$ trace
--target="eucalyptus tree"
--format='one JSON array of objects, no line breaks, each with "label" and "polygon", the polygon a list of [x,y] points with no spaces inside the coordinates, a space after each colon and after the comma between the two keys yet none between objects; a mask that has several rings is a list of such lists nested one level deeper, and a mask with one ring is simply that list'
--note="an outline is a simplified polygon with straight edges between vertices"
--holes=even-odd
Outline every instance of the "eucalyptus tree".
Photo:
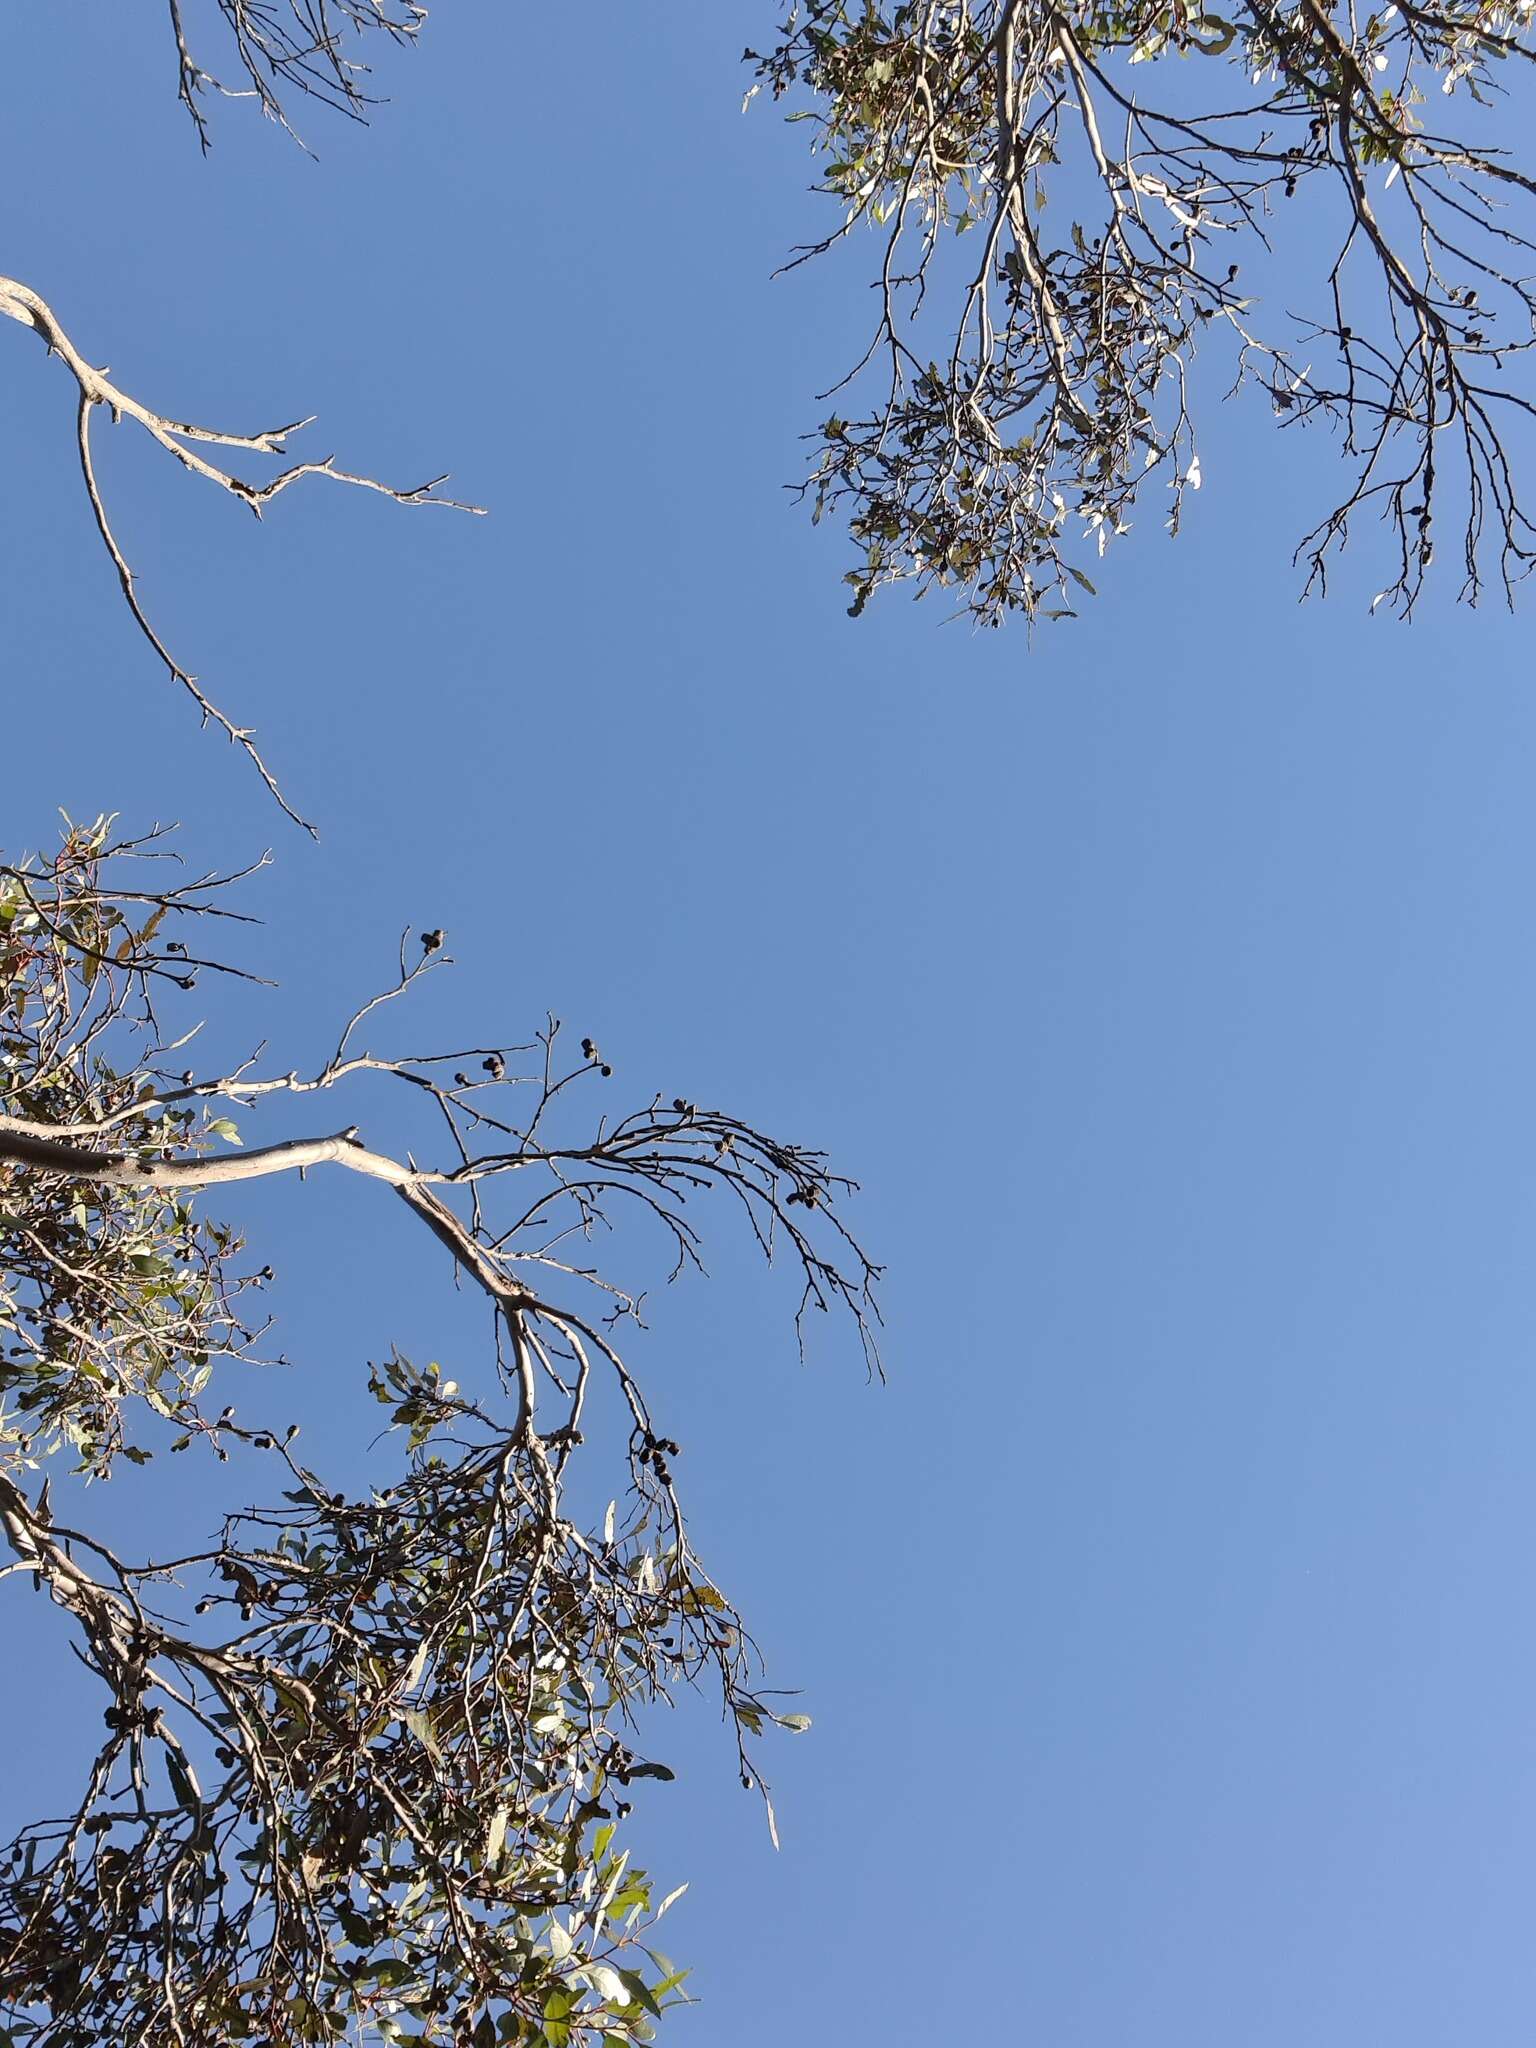
[{"label": "eucalyptus tree", "polygon": [[[655,1748],[656,1708],[682,1687],[715,1690],[742,1786],[767,1798],[758,1739],[807,1724],[770,1691],[740,1615],[697,1557],[681,1507],[679,1429],[633,1363],[649,1280],[702,1266],[701,1211],[729,1207],[758,1249],[793,1272],[793,1322],[843,1317],[874,1368],[875,1269],[842,1220],[849,1184],[818,1153],[679,1095],[612,1109],[612,1068],[590,1037],[573,1049],[553,1018],[529,1040],[403,1052],[393,1029],[418,986],[450,963],[443,932],[406,933],[390,979],[343,1021],[318,1065],[197,1064],[204,997],[223,986],[222,1023],[238,1020],[243,876],[185,869],[165,833],[68,823],[57,846],[0,856],[0,1596],[57,1609],[102,1714],[62,1810],[27,1818],[0,1851],[0,2048],[195,2048],[349,2040],[440,2048],[645,2042],[684,1984],[655,1931],[671,1900],[634,1861],[624,1828],[636,1785],[674,1775]],[[424,1273],[476,1292],[484,1308],[483,1351],[455,1371],[393,1351],[358,1371],[357,1452],[339,1474],[309,1455],[271,1357],[270,1264],[220,1211],[219,1192],[256,1179],[278,1182],[319,1232],[340,1243],[364,1200],[399,1204],[417,1231]],[[155,660],[293,812],[251,729],[221,707],[146,610],[95,460],[101,423],[129,423],[198,487],[228,493],[257,516],[297,484],[380,489],[405,506],[441,505],[440,480],[402,488],[288,448],[303,422],[253,433],[196,425],[99,369],[35,280],[0,276],[0,311],[43,342],[73,413],[81,485],[122,599]],[[413,37],[425,12],[404,0],[171,0],[177,88],[206,146],[218,94],[248,94],[285,127],[294,92],[364,114],[369,43]],[[210,1472],[223,1502],[215,1526],[191,1543],[156,1548],[136,1504],[206,1494]],[[426,1159],[411,1110],[431,1117],[440,1151]],[[222,26],[227,68],[218,76],[201,38]]]},{"label": "eucalyptus tree", "polygon": [[[980,623],[1068,612],[1110,544],[1140,520],[1177,529],[1187,495],[1205,482],[1197,428],[1218,402],[1246,389],[1282,430],[1327,427],[1319,516],[1296,549],[1307,587],[1322,587],[1345,544],[1369,536],[1376,604],[1412,611],[1434,563],[1451,562],[1461,596],[1474,601],[1489,580],[1506,597],[1532,566],[1535,538],[1518,477],[1531,454],[1536,313],[1531,0],[1256,0],[1218,12],[1177,0],[794,0],[761,52],[746,51],[754,82],[803,122],[836,221],[793,259],[807,262],[862,234],[874,310],[867,345],[817,428],[806,491],[818,516],[833,507],[848,519],[861,552],[849,575],[855,613],[881,585],[948,586]],[[1237,514],[1264,482],[1252,470],[1244,483],[1210,475]]]},{"label": "eucalyptus tree", "polygon": [[[380,1037],[420,981],[449,963],[442,933],[406,934],[393,978],[341,1025],[332,1052],[310,1072],[248,1060],[223,1073],[182,1064],[203,984],[231,967],[212,935],[231,926],[237,877],[177,872],[163,835],[123,839],[103,820],[69,829],[51,855],[0,863],[0,1509],[8,1594],[40,1593],[63,1612],[102,1702],[103,1729],[69,1810],[27,1823],[0,1854],[0,2039],[30,2047],[363,2041],[458,2044],[644,2041],[682,1981],[653,1932],[667,1904],[618,1838],[635,1782],[674,1775],[651,1751],[652,1708],[680,1685],[711,1685],[723,1705],[743,1786],[764,1791],[756,1739],[807,1724],[766,1693],[744,1623],[695,1555],[680,1508],[675,1427],[630,1366],[624,1336],[641,1322],[643,1289],[596,1266],[589,1246],[628,1210],[654,1232],[668,1273],[700,1266],[699,1204],[729,1201],[759,1246],[794,1269],[797,1317],[842,1313],[872,1351],[874,1270],[839,1216],[848,1187],[818,1154],[680,1097],[606,1111],[610,1066],[590,1038],[568,1055],[553,1019],[525,1046],[488,1043],[402,1057]],[[386,1428],[369,1485],[349,1491],[306,1461],[279,1376],[263,1375],[271,1269],[209,1205],[220,1188],[275,1175],[333,1236],[350,1228],[337,1178],[404,1205],[445,1287],[456,1272],[485,1302],[484,1352],[466,1386],[396,1352],[368,1367],[356,1428],[379,1402]],[[109,1541],[91,1507],[101,1483],[201,1457],[229,1465],[265,1504],[237,1504],[205,1545],[151,1557]],[[395,1104],[429,1104],[443,1134],[432,1165],[387,1144]],[[262,1142],[261,1121],[287,1109],[284,1133]]]},{"label": "eucalyptus tree", "polygon": [[[764,92],[801,125],[833,225],[791,254],[791,267],[862,244],[874,311],[866,346],[832,388],[799,489],[818,518],[835,511],[855,537],[851,613],[887,584],[947,589],[978,622],[1070,615],[1111,545],[1141,521],[1178,531],[1189,495],[1208,482],[1197,430],[1216,405],[1246,392],[1281,430],[1324,430],[1320,514],[1295,549],[1307,589],[1322,589],[1349,542],[1366,543],[1377,605],[1412,613],[1435,567],[1452,561],[1458,595],[1475,603],[1489,581],[1508,599],[1536,557],[1521,481],[1536,425],[1528,358],[1536,338],[1536,173],[1521,154],[1532,112],[1533,0],[1306,0],[1282,9],[1261,0],[1220,13],[1162,0],[794,0],[746,52],[749,103]],[[207,149],[220,99],[246,99],[286,131],[307,103],[366,121],[377,103],[370,58],[428,26],[420,0],[173,0],[151,32],[166,37],[167,75]],[[296,482],[326,476],[416,504],[441,502],[441,478],[397,488],[323,458],[289,460],[289,441],[308,421],[247,433],[194,426],[126,391],[90,363],[35,281],[0,277],[0,311],[35,330],[74,376],[79,460],[98,530],[135,620],[167,672],[283,796],[251,730],[218,705],[149,619],[96,479],[90,432],[98,412],[137,423],[182,467],[261,513]],[[1265,489],[1253,471],[1240,483],[1211,476],[1232,497]]]}]

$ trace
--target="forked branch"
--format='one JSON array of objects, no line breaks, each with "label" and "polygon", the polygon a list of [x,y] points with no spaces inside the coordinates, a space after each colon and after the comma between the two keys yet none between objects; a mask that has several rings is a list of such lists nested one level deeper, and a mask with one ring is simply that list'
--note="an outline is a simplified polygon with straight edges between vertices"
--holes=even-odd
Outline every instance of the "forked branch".
[{"label": "forked branch", "polygon": [[[553,1019],[531,1042],[402,1055],[370,1043],[421,981],[449,963],[441,931],[405,936],[395,976],[345,1022],[328,1057],[302,1073],[251,1060],[199,1074],[165,1016],[215,964],[198,929],[223,910],[221,878],[163,879],[159,838],[115,842],[108,821],[69,830],[56,856],[0,864],[0,1551],[0,1583],[42,1590],[72,1621],[79,1658],[105,1691],[105,1734],[71,1812],[27,1826],[0,1855],[0,2028],[21,2048],[214,2048],[396,2038],[404,2023],[433,2048],[519,2039],[588,2048],[642,2042],[681,1978],[648,1944],[666,1902],[611,1842],[635,1781],[673,1775],[640,1751],[646,1709],[703,1680],[718,1688],[741,1784],[766,1792],[753,1743],[771,1727],[803,1728],[764,1691],[755,1645],[693,1550],[673,1472],[680,1453],[628,1352],[645,1296],[599,1269],[590,1247],[660,1233],[672,1274],[703,1259],[697,1214],[712,1193],[728,1195],[767,1255],[786,1254],[807,1311],[845,1310],[874,1359],[874,1268],[839,1217],[848,1184],[815,1153],[680,1097],[581,1119],[581,1097],[608,1094],[613,1069],[589,1036],[568,1059]],[[225,1368],[260,1365],[267,1269],[239,1272],[240,1241],[192,1199],[198,1192],[332,1165],[392,1189],[488,1305],[488,1348],[457,1380],[395,1354],[369,1365],[368,1384],[404,1454],[370,1459],[370,1484],[349,1494],[323,1482],[295,1451],[296,1424],[245,1417],[272,1382],[243,1371],[237,1417]],[[252,1458],[281,1485],[279,1504],[243,1510],[184,1554],[137,1561],[92,1535],[37,1470],[105,1477],[170,1452]],[[347,1090],[378,1124],[394,1106],[427,1106],[444,1140],[434,1165],[346,1125],[241,1145],[247,1120]]]},{"label": "forked branch", "polygon": [[204,723],[211,723],[245,754],[284,813],[313,834],[314,828],[293,809],[257,746],[253,727],[237,723],[211,699],[197,677],[172,653],[142,603],[136,577],[109,518],[93,460],[92,429],[97,408],[105,408],[114,425],[131,418],[185,471],[233,497],[259,519],[269,503],[302,479],[318,477],[383,495],[404,506],[439,506],[479,514],[483,508],[435,495],[446,474],[404,489],[340,467],[333,456],[291,463],[258,483],[208,452],[215,448],[274,458],[286,455],[288,438],[313,422],[306,419],[251,434],[230,433],[177,419],[146,406],[83,356],[45,299],[21,281],[0,275],[0,312],[35,331],[72,376],[77,390],[76,443],[83,482],[96,527],[134,621],[169,676],[191,696]]}]

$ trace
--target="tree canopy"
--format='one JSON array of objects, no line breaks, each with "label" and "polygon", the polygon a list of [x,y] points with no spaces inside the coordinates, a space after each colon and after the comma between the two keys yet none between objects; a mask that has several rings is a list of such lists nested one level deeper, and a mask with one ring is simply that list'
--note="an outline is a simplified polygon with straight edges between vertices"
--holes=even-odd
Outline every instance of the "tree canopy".
[{"label": "tree canopy", "polygon": [[[692,1551],[673,1471],[681,1450],[623,1355],[644,1300],[590,1264],[589,1244],[633,1210],[661,1241],[670,1273],[700,1266],[699,1203],[725,1195],[766,1254],[788,1257],[800,1277],[797,1313],[846,1312],[872,1352],[874,1269],[837,1217],[845,1183],[816,1154],[680,1098],[619,1113],[577,1108],[612,1076],[591,1039],[571,1051],[553,1019],[525,1046],[493,1043],[404,1058],[376,1049],[398,1003],[449,962],[441,932],[405,935],[395,977],[342,1024],[332,1056],[307,1075],[251,1060],[222,1075],[179,1066],[180,1017],[205,979],[225,971],[209,936],[233,919],[236,877],[168,875],[165,837],[121,838],[105,820],[69,830],[53,855],[1,866],[0,1523],[13,1557],[0,1576],[43,1591],[74,1623],[80,1657],[103,1691],[105,1732],[72,1812],[26,1826],[0,1857],[0,2030],[16,2044],[303,2042],[360,2037],[404,2042],[640,2040],[682,1980],[652,1932],[666,1905],[616,1836],[632,1782],[674,1775],[645,1745],[646,1710],[684,1683],[717,1688],[745,1788],[762,1788],[757,1738],[807,1724],[768,1695],[744,1623]],[[407,1205],[428,1251],[484,1295],[494,1404],[397,1352],[367,1369],[389,1440],[370,1491],[349,1497],[310,1467],[258,1373],[263,1416],[248,1413],[249,1368],[262,1362],[270,1273],[199,1200],[202,1190],[278,1174],[340,1229],[317,1168],[356,1174]],[[269,1503],[233,1512],[208,1546],[173,1558],[131,1559],[93,1534],[54,1476],[98,1481],[181,1454],[227,1462],[236,1450]],[[375,1149],[355,1123],[252,1144],[252,1121],[276,1104],[355,1091],[373,1134],[402,1090],[439,1112],[447,1157],[430,1169]],[[602,1468],[576,1497],[614,1496],[589,1525],[568,1501],[588,1447]]]},{"label": "tree canopy", "polygon": [[[1437,560],[1451,564],[1460,596],[1474,601],[1488,582],[1507,596],[1536,559],[1519,478],[1531,443],[1536,170],[1523,160],[1519,110],[1529,104],[1532,10],[1498,0],[1239,7],[1225,14],[1175,4],[1063,5],[1037,0],[796,0],[762,50],[747,49],[755,84],[807,125],[821,189],[839,217],[796,263],[872,231],[874,317],[865,354],[830,394],[804,487],[816,513],[839,511],[862,550],[848,576],[855,613],[884,584],[948,587],[979,623],[1070,612],[1110,544],[1140,520],[1178,528],[1186,494],[1202,487],[1199,423],[1226,396],[1249,392],[1284,430],[1324,426],[1320,517],[1296,549],[1307,588],[1322,588],[1346,543],[1368,540],[1378,604],[1411,613]],[[1212,480],[1234,502],[1261,485]]]},{"label": "tree canopy", "polygon": [[[635,1863],[624,1829],[634,1786],[674,1776],[654,1747],[655,1708],[686,1686],[718,1697],[743,1788],[767,1796],[759,1739],[809,1725],[772,1690],[744,1621],[696,1555],[683,1514],[678,1428],[629,1362],[653,1282],[703,1270],[706,1212],[727,1209],[765,1257],[793,1270],[792,1323],[840,1317],[875,1370],[876,1269],[842,1219],[851,1187],[818,1152],[680,1095],[614,1108],[611,1062],[551,1016],[519,1044],[497,1027],[456,1048],[402,1053],[405,1006],[452,959],[443,930],[407,930],[388,978],[339,1023],[332,1053],[309,1071],[253,1056],[226,1070],[198,1064],[198,1029],[215,986],[229,1016],[250,976],[235,954],[254,876],[187,867],[171,834],[67,820],[58,845],[0,857],[0,1581],[58,1608],[102,1703],[102,1732],[67,1811],[29,1820],[0,1851],[0,2043],[6,2048],[201,2048],[355,2040],[449,2047],[644,2041],[685,1982],[656,1929],[674,1897]],[[315,1468],[272,1374],[271,1266],[216,1209],[218,1190],[273,1177],[324,1231],[341,1233],[338,1179],[409,1212],[428,1268],[481,1296],[485,1349],[475,1389],[398,1350],[357,1369],[357,1439],[384,1425],[362,1488]],[[0,311],[38,336],[73,381],[78,465],[95,528],[133,622],[158,662],[300,823],[249,728],[221,708],[150,617],[96,472],[95,423],[131,421],[186,474],[261,513],[294,484],[327,478],[414,506],[445,503],[434,481],[400,489],[322,457],[286,459],[297,424],[247,433],[200,426],[144,402],[95,365],[33,283],[1,277]],[[215,98],[248,95],[286,129],[293,94],[360,118],[372,103],[363,57],[371,39],[414,36],[425,10],[357,0],[219,0],[230,71],[205,69],[206,11],[171,5],[180,95],[206,148]],[[92,1488],[157,1484],[202,1459],[225,1474],[228,1514],[201,1542],[151,1556],[107,1537]],[[428,1107],[440,1155],[422,1164],[401,1112]]]},{"label": "tree canopy", "polygon": [[[759,1739],[807,1725],[770,1687],[746,1624],[692,1547],[672,1417],[630,1362],[653,1282],[701,1268],[711,1206],[791,1274],[793,1323],[839,1318],[874,1371],[878,1271],[844,1217],[853,1188],[816,1149],[679,1094],[613,1108],[610,1061],[551,1017],[516,1044],[498,1019],[455,1048],[401,1050],[412,995],[452,963],[443,931],[413,929],[318,1065],[200,1064],[195,1029],[215,985],[238,1014],[240,927],[255,877],[183,866],[168,835],[101,816],[0,860],[0,1515],[6,1591],[50,1600],[102,1698],[102,1734],[67,1810],[28,1822],[0,1852],[0,2048],[375,2041],[444,2048],[644,2041],[684,1983],[655,1929],[675,1894],[634,1865],[624,1829],[634,1784],[670,1778],[651,1711],[689,1685],[719,1697],[742,1785],[767,1796]],[[746,51],[750,90],[802,123],[832,225],[790,263],[874,248],[869,346],[827,399],[802,493],[853,534],[852,612],[888,583],[947,589],[979,623],[1066,615],[1137,518],[1172,527],[1203,478],[1197,423],[1228,392],[1251,391],[1281,429],[1322,426],[1346,466],[1297,552],[1310,588],[1363,531],[1388,557],[1376,602],[1411,613],[1443,556],[1463,597],[1513,589],[1534,558],[1518,482],[1533,406],[1522,376],[1535,332],[1529,175],[1507,148],[1505,95],[1525,85],[1531,10],[1463,1],[1362,12],[1317,0],[1289,12],[1027,5],[1021,0],[801,0]],[[311,1461],[269,1375],[271,1267],[220,1211],[218,1190],[269,1178],[341,1233],[337,1188],[403,1205],[427,1260],[484,1302],[483,1385],[470,1394],[437,1363],[393,1353],[360,1369],[358,1415],[386,1425],[366,1486],[340,1485]],[[412,507],[477,508],[289,446],[308,421],[249,431],[196,425],[103,370],[38,280],[0,276],[0,309],[57,359],[94,531],[141,642],[298,822],[278,769],[151,617],[95,464],[99,426],[128,422],[187,476],[253,512],[326,479]],[[360,120],[375,106],[369,52],[419,35],[427,12],[408,0],[171,0],[167,73],[206,150],[220,98],[244,98],[300,141],[308,102]],[[131,1552],[93,1520],[91,1486],[200,1459],[251,1484],[207,1539],[172,1555]],[[403,1106],[430,1111],[439,1148],[424,1163]]]}]

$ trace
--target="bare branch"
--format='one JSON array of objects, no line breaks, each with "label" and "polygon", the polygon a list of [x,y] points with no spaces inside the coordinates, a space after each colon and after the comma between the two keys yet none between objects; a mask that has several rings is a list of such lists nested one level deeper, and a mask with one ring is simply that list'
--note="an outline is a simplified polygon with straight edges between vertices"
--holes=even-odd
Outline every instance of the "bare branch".
[{"label": "bare branch", "polygon": [[211,131],[203,103],[204,95],[255,99],[264,114],[293,136],[282,95],[295,91],[355,120],[365,120],[375,101],[368,87],[369,69],[352,53],[370,32],[398,45],[411,43],[427,19],[427,9],[416,0],[216,0],[243,86],[222,85],[195,57],[185,28],[184,0],[169,0],[169,14],[178,59],[178,97],[192,118],[204,152],[211,146]]},{"label": "bare branch", "polygon": [[288,803],[256,745],[253,728],[236,724],[209,698],[196,677],[172,654],[142,606],[133,572],[110,523],[94,467],[90,438],[96,408],[105,408],[114,423],[131,418],[186,471],[232,496],[260,519],[266,505],[295,482],[313,476],[380,493],[405,506],[435,505],[480,514],[483,508],[433,495],[444,476],[403,489],[339,468],[333,456],[294,464],[257,484],[203,452],[213,446],[269,457],[286,454],[288,437],[312,423],[304,420],[250,434],[233,434],[192,424],[154,411],[123,390],[82,356],[45,300],[23,283],[0,275],[0,312],[34,330],[74,378],[77,389],[77,451],[91,512],[134,621],[170,677],[192,696],[204,723],[214,723],[246,755],[283,811],[312,834],[314,830]]}]

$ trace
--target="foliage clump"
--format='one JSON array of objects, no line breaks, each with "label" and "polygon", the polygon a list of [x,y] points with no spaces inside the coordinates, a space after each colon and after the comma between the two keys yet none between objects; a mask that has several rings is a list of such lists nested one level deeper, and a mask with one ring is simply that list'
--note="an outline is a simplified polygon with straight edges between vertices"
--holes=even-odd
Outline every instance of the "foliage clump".
[{"label": "foliage clump", "polygon": [[[1474,601],[1490,573],[1507,595],[1536,559],[1515,476],[1536,409],[1525,364],[1536,332],[1535,181],[1512,110],[1530,104],[1533,11],[1528,0],[1397,0],[1364,9],[1330,0],[1209,10],[1153,0],[795,0],[767,52],[746,51],[757,83],[808,123],[822,191],[840,210],[837,226],[794,258],[807,261],[866,226],[877,234],[874,331],[817,432],[807,484],[815,514],[840,509],[862,551],[849,576],[855,613],[884,584],[950,588],[979,623],[1071,613],[1087,571],[1139,513],[1177,530],[1187,494],[1203,484],[1196,418],[1226,387],[1256,386],[1281,427],[1326,423],[1336,430],[1347,482],[1297,549],[1311,588],[1367,517],[1385,526],[1388,572],[1377,599],[1411,612],[1438,551],[1457,560],[1462,597]],[[1215,377],[1198,375],[1196,358],[1215,355]]]},{"label": "foliage clump", "polygon": [[[0,866],[0,1522],[12,1583],[28,1578],[70,1617],[79,1656],[101,1685],[104,1731],[72,1811],[26,1827],[0,1855],[0,2038],[17,2048],[89,2048],[108,2040],[172,2048],[362,2040],[440,2047],[644,2041],[683,1981],[652,1931],[667,1905],[616,1838],[636,1784],[674,1775],[646,1752],[647,1713],[681,1686],[711,1683],[724,1708],[742,1784],[761,1788],[755,1738],[805,1721],[771,1704],[740,1617],[696,1559],[672,1472],[678,1456],[619,1345],[643,1302],[604,1277],[582,1251],[627,1204],[664,1236],[673,1273],[700,1260],[690,1200],[731,1194],[766,1252],[784,1251],[800,1274],[800,1311],[842,1308],[869,1341],[874,1271],[837,1218],[846,1187],[812,1154],[681,1098],[581,1124],[574,1103],[612,1075],[591,1039],[568,1067],[553,1019],[534,1041],[398,1059],[366,1043],[383,1010],[450,962],[439,931],[403,939],[396,979],[358,1009],[317,1071],[191,1070],[168,1012],[221,966],[196,939],[228,906],[229,877],[162,881],[159,840],[122,841],[103,822],[69,830],[53,858]],[[370,1484],[339,1490],[301,1459],[292,1425],[244,1416],[266,1324],[248,1310],[272,1275],[245,1269],[236,1232],[207,1215],[199,1189],[336,1166],[399,1198],[485,1300],[488,1330],[476,1391],[395,1353],[368,1371],[388,1429]],[[178,1453],[236,1460],[269,1495],[183,1554],[140,1562],[63,1519],[47,1480],[65,1464],[94,1482]],[[367,1144],[358,1125],[246,1143],[263,1110],[345,1088],[431,1101],[449,1133],[447,1163],[426,1168]],[[588,1525],[571,1483],[585,1450],[616,1467],[615,1499]],[[225,1399],[240,1366],[241,1414]]]}]

